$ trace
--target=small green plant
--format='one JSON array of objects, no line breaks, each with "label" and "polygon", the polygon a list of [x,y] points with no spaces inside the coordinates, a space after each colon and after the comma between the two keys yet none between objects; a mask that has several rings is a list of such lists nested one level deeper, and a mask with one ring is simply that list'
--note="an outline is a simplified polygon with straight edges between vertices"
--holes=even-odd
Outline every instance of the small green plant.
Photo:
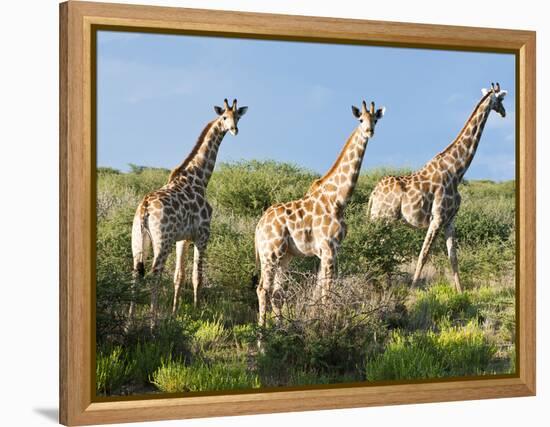
[{"label": "small green plant", "polygon": [[235,341],[237,348],[242,349],[248,349],[250,345],[256,342],[257,336],[256,329],[255,325],[251,324],[243,324],[239,325],[235,325],[232,330],[233,337]]},{"label": "small green plant", "polygon": [[469,292],[457,293],[455,289],[447,283],[442,283],[431,287],[424,291],[417,291],[414,303],[409,311],[409,328],[414,329],[427,329],[439,327],[439,323],[444,320],[448,320],[465,323],[473,319],[477,319],[479,315],[478,309],[473,302]]},{"label": "small green plant", "polygon": [[143,384],[148,384],[151,376],[160,365],[162,359],[166,357],[170,357],[171,349],[166,349],[154,342],[138,342],[136,346],[131,350],[130,356],[133,361],[133,369],[132,371],[134,380],[141,382]]},{"label": "small green plant", "polygon": [[195,332],[193,338],[193,346],[195,350],[203,354],[215,348],[225,341],[228,335],[223,324],[220,319],[212,321],[207,320],[200,322],[198,328]]},{"label": "small green plant", "polygon": [[369,381],[396,380],[404,380],[453,376],[481,375],[489,373],[490,362],[496,351],[495,347],[490,343],[477,323],[471,322],[463,327],[445,327],[440,333],[430,332],[426,334],[417,332],[407,335],[400,331],[394,332],[385,350],[382,354],[367,362],[366,377]]},{"label": "small green plant", "polygon": [[451,327],[445,328],[437,335],[432,336],[436,343],[436,348],[442,359],[445,373],[449,376],[481,375],[488,373],[489,364],[496,350],[493,344],[489,342],[483,331],[476,322],[472,321],[463,327]]},{"label": "small green plant", "polygon": [[120,346],[117,346],[111,349],[101,350],[97,353],[96,360],[96,390],[98,394],[105,394],[109,395],[117,392],[122,385],[127,381],[133,367],[131,362],[127,358]]},{"label": "small green plant", "polygon": [[443,370],[442,365],[433,348],[433,341],[425,335],[419,334],[411,336],[402,335],[400,332],[394,332],[389,343],[382,355],[375,358],[371,361],[367,361],[366,374],[367,381],[402,380],[406,379],[433,378],[441,377]]},{"label": "small green plant", "polygon": [[236,361],[221,363],[220,362],[209,365],[202,361],[197,361],[190,365],[186,365],[180,361],[173,361],[163,361],[160,367],[153,375],[152,382],[159,390],[167,393],[224,390],[254,388],[258,388],[260,384],[258,377],[249,371],[246,366],[245,362]]}]

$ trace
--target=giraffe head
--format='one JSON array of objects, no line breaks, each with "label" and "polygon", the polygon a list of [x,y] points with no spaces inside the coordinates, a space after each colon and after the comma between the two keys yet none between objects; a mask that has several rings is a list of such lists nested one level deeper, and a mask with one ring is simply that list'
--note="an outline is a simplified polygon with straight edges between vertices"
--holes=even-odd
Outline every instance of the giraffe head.
[{"label": "giraffe head", "polygon": [[363,99],[361,109],[360,109],[352,105],[352,112],[354,116],[358,119],[360,123],[359,127],[363,135],[365,135],[369,138],[372,138],[374,136],[374,132],[377,121],[381,119],[385,112],[385,107],[380,108],[376,110],[374,102],[371,102],[369,110],[367,108],[367,104]]},{"label": "giraffe head", "polygon": [[224,107],[214,106],[214,110],[219,117],[218,120],[220,120],[222,124],[224,131],[228,131],[234,136],[238,134],[238,129],[237,124],[240,119],[247,111],[248,107],[244,106],[244,107],[237,108],[237,101],[238,100],[234,99],[231,107],[229,105],[227,99],[224,99]]},{"label": "giraffe head", "polygon": [[495,111],[500,114],[503,118],[506,116],[506,112],[502,102],[507,93],[506,89],[501,91],[499,83],[491,83],[491,89],[482,89],[482,93],[485,97],[488,93],[491,100],[491,109]]}]

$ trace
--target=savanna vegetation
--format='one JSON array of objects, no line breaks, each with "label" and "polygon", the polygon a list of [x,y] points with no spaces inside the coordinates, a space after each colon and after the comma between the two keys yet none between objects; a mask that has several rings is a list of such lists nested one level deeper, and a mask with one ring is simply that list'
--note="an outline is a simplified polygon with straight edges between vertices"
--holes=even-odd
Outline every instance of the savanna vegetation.
[{"label": "savanna vegetation", "polygon": [[[253,242],[254,228],[264,209],[276,202],[301,197],[317,175],[291,164],[253,161],[219,165],[211,180],[207,193],[214,210],[206,269],[206,286],[199,291],[199,307],[193,307],[190,285],[191,258],[188,259],[187,283],[177,315],[170,317],[174,255],[169,259],[162,283],[163,320],[153,335],[149,329],[149,293],[146,282],[137,292],[138,312],[130,328],[126,327],[126,317],[131,294],[131,224],[135,208],[144,194],[165,184],[170,171],[134,166],[128,174],[109,168],[99,168],[97,186],[97,336],[96,387],[99,395],[205,391],[352,382],[401,380],[512,373],[515,369],[515,182],[468,181],[461,185],[462,206],[456,221],[460,266],[465,293],[457,294],[452,286],[443,238],[439,236],[423,274],[425,278],[415,289],[410,286],[413,267],[425,233],[400,224],[367,221],[365,211],[369,195],[380,176],[404,171],[378,170],[362,173],[347,212],[348,234],[338,256],[338,280],[323,308],[313,297],[317,259],[294,260],[286,281],[287,291],[282,324],[271,322],[260,332],[257,326],[257,301],[253,280],[255,266]],[[257,338],[262,333],[262,351],[258,351]]]}]

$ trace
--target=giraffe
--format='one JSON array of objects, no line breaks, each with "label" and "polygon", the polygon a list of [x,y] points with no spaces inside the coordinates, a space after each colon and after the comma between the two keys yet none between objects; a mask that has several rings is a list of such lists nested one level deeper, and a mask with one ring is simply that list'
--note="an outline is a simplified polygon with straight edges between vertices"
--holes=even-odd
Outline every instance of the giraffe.
[{"label": "giraffe", "polygon": [[462,287],[460,282],[456,249],[454,220],[460,206],[461,200],[458,187],[473,159],[489,114],[493,110],[505,117],[506,113],[502,102],[508,91],[500,89],[500,84],[491,84],[490,90],[482,89],[482,96],[462,129],[454,141],[419,170],[411,174],[402,176],[388,176],[381,179],[372,192],[367,209],[367,215],[372,219],[382,218],[390,220],[403,220],[412,227],[428,230],[417,262],[413,280],[413,287],[417,283],[435,237],[440,229],[444,228],[448,256],[451,266],[456,292],[462,292]]},{"label": "giraffe", "polygon": [[[171,249],[176,243],[176,267],[174,277],[174,293],[172,311],[173,315],[177,308],[179,291],[185,276],[185,256],[190,243],[194,243],[194,253],[192,279],[195,306],[197,302],[197,293],[203,282],[203,273],[204,255],[209,237],[212,209],[206,198],[206,188],[213,171],[219,147],[226,133],[230,132],[234,137],[238,132],[237,125],[240,119],[247,111],[248,107],[237,108],[237,99],[233,100],[232,107],[225,98],[223,108],[218,106],[213,107],[218,116],[206,125],[189,155],[181,164],[171,171],[167,184],[161,188],[146,195],[138,206],[134,217],[132,231],[132,242],[134,287],[145,272],[144,263],[146,259],[149,246],[153,247],[153,258],[151,270],[153,276],[151,294],[151,328],[155,326],[158,314],[158,295],[159,279]],[[129,314],[131,320],[134,310],[134,302],[131,302]]]},{"label": "giraffe", "polygon": [[269,291],[276,320],[280,321],[284,295],[282,284],[283,275],[291,259],[295,256],[315,256],[321,259],[317,287],[321,289],[323,299],[325,299],[333,281],[335,270],[335,260],[338,248],[345,236],[346,228],[343,217],[344,211],[356,184],[368,140],[373,137],[376,122],[384,116],[384,108],[376,110],[373,102],[368,110],[364,100],[360,109],[352,105],[352,113],[360,123],[348,139],[335,162],[327,173],[313,183],[303,198],[285,203],[275,204],[265,211],[258,223],[255,232],[256,263],[261,267],[261,275],[257,290],[259,305],[259,325],[265,325],[267,298]]}]

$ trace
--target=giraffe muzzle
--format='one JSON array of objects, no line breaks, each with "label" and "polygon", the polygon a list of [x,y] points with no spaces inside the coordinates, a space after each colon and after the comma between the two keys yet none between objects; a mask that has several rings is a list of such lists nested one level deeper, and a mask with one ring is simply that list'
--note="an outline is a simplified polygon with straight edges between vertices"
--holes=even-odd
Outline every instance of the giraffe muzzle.
[{"label": "giraffe muzzle", "polygon": [[236,127],[234,127],[230,129],[230,133],[234,136],[236,136],[238,133],[238,128]]}]

